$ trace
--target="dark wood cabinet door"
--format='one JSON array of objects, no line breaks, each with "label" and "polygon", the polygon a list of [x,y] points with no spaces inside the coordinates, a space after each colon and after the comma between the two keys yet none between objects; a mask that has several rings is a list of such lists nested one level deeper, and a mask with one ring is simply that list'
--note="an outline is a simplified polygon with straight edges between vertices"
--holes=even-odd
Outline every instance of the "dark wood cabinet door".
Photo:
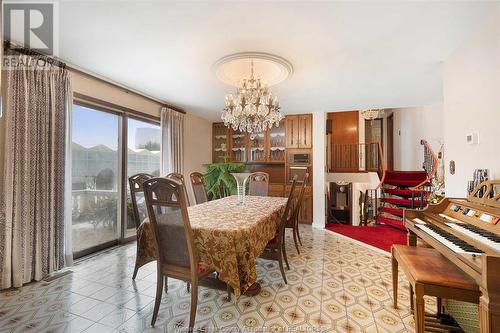
[{"label": "dark wood cabinet door", "polygon": [[310,188],[309,189],[309,193],[305,193],[303,199],[303,201],[299,215],[299,223],[308,224],[312,224],[313,220],[313,199],[312,194]]},{"label": "dark wood cabinet door", "polygon": [[298,121],[299,119],[299,123],[298,125],[299,129],[298,136],[298,148],[312,148],[312,115],[300,115]]},{"label": "dark wood cabinet door", "polygon": [[330,155],[331,160],[330,162],[331,168],[330,172],[359,172],[359,143],[358,128],[359,118],[358,111],[350,111],[346,112],[342,112],[328,113],[328,119],[330,119],[332,125]]},{"label": "dark wood cabinet door", "polygon": [[285,195],[285,186],[281,184],[270,184],[269,186],[269,190],[268,195],[272,197],[284,197]]},{"label": "dark wood cabinet door", "polygon": [[298,116],[286,116],[285,120],[286,132],[286,148],[298,148],[299,146],[299,120]]}]

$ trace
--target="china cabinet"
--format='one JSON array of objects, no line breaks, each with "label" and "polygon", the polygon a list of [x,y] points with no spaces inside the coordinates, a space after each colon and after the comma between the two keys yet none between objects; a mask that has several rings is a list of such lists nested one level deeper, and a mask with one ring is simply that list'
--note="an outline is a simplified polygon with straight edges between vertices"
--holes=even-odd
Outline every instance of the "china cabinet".
[{"label": "china cabinet", "polygon": [[225,162],[228,158],[229,136],[229,129],[222,123],[214,123],[213,126],[213,139],[212,137],[213,146],[212,159],[214,163],[220,163]]},{"label": "china cabinet", "polygon": [[[246,163],[248,172],[262,171],[270,174],[269,196],[285,196],[289,193],[290,184],[287,180],[290,169],[306,166],[310,175],[310,181],[305,190],[304,201],[299,216],[299,222],[311,224],[313,219],[312,204],[313,199],[312,192],[312,114],[307,114],[285,116],[278,126],[274,126],[270,129],[256,133],[249,133],[237,131],[228,128],[222,123],[213,123],[213,162],[239,162]],[[305,164],[298,158],[302,156],[308,156],[309,161]]]}]

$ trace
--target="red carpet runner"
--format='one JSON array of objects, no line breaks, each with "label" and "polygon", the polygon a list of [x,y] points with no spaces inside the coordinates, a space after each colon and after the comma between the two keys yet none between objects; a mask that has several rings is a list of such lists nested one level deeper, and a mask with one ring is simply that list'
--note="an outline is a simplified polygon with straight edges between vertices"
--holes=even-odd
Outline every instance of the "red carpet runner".
[{"label": "red carpet runner", "polygon": [[426,196],[427,192],[421,189],[413,189],[412,187],[420,184],[426,181],[428,174],[424,171],[387,171],[384,178],[383,190],[384,194],[381,199],[382,206],[379,210],[379,216],[376,217],[376,221],[381,224],[388,225],[401,230],[404,232],[406,230],[402,220],[404,208],[418,208],[427,204],[427,200],[421,201],[421,195]]},{"label": "red carpet runner", "polygon": [[368,226],[356,226],[336,224],[328,224],[325,228],[331,231],[341,234],[345,236],[364,243],[378,248],[385,251],[390,252],[391,244],[407,244],[407,238],[406,233],[386,225]]}]

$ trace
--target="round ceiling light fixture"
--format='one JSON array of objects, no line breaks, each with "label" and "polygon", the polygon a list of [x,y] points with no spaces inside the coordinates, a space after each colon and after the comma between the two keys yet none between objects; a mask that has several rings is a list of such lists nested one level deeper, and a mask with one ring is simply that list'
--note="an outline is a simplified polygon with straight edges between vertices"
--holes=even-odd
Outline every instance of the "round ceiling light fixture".
[{"label": "round ceiling light fixture", "polygon": [[251,73],[251,64],[253,61],[253,66],[256,77],[264,84],[269,87],[284,81],[293,74],[293,67],[291,63],[285,59],[279,56],[267,53],[259,52],[240,52],[223,57],[216,62],[213,67],[217,78],[223,82],[231,86],[237,87],[241,85],[242,79],[250,77]]}]

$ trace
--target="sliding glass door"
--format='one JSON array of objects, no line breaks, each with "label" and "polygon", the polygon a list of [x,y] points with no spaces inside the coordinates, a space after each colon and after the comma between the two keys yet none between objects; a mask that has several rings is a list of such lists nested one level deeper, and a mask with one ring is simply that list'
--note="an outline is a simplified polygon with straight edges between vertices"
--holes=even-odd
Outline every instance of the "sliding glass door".
[{"label": "sliding glass door", "polygon": [[[126,170],[127,178],[138,173],[147,173],[155,176],[159,176],[160,164],[160,125],[153,123],[129,118],[127,121],[127,161]],[[127,183],[126,209],[125,230],[125,238],[135,235],[135,222],[133,217],[133,213],[129,187]],[[138,193],[136,196],[140,215],[141,222],[147,215],[147,213],[144,201],[144,196]]]},{"label": "sliding glass door", "polygon": [[110,113],[79,105],[74,105],[73,109],[72,130],[72,240],[74,257],[77,257],[118,242],[119,237],[120,203],[120,169],[121,162],[120,145],[120,116]]},{"label": "sliding glass door", "polygon": [[[74,257],[77,258],[110,246],[135,239],[136,230],[132,207],[128,178],[136,173],[146,173],[159,177],[160,163],[160,127],[157,122],[137,119],[124,114],[114,112],[105,108],[94,107],[81,101],[73,106],[72,136],[72,240]],[[147,215],[144,198],[141,194],[137,195],[141,222]]]}]

